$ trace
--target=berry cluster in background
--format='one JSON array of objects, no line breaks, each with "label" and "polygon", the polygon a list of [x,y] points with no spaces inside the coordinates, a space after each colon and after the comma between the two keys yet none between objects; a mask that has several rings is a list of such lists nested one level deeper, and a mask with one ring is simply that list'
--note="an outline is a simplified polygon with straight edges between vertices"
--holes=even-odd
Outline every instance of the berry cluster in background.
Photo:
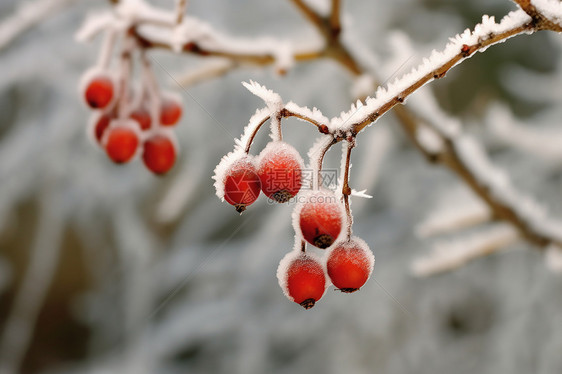
[{"label": "berry cluster in background", "polygon": [[[318,126],[322,138],[313,145],[308,154],[310,160],[308,166],[312,172],[312,180],[304,179],[305,164],[297,149],[282,140],[281,119],[290,114],[284,109],[279,96],[253,82],[245,85],[251,91],[262,98],[271,106],[263,112],[258,111],[250,121],[242,138],[238,140],[234,151],[223,157],[215,170],[215,188],[219,197],[233,206],[237,212],[241,213],[257,200],[262,191],[273,203],[297,202],[293,214],[293,225],[295,232],[295,248],[281,260],[277,272],[279,283],[286,297],[309,310],[323,295],[330,284],[345,293],[351,293],[360,289],[371,275],[374,265],[374,255],[365,242],[359,238],[352,236],[352,218],[349,200],[351,192],[348,183],[351,150],[355,145],[355,137],[351,134],[346,134],[340,183],[336,192],[320,186],[323,159],[327,151],[335,142],[333,136]],[[256,157],[250,154],[251,143],[266,121],[270,119],[272,139]],[[307,122],[307,116],[297,116]],[[255,120],[265,114],[265,119]]]},{"label": "berry cluster in background", "polygon": [[[94,142],[105,151],[110,160],[118,164],[128,163],[140,155],[146,168],[153,173],[159,175],[167,173],[174,165],[178,155],[178,146],[173,127],[179,122],[182,115],[182,107],[181,100],[178,96],[168,92],[161,92],[153,73],[150,62],[141,46],[127,33],[121,33],[122,50],[118,57],[120,69],[110,69],[112,53],[118,34],[113,30],[109,30],[101,52],[99,64],[83,74],[81,85],[81,94],[87,106],[93,110],[88,131]],[[138,55],[140,62],[140,81],[137,87],[133,83],[133,58]]]}]

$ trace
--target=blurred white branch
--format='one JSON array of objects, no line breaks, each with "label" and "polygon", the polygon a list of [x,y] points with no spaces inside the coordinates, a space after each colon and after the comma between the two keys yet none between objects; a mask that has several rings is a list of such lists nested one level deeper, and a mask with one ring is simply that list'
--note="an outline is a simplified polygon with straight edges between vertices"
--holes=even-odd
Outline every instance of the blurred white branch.
[{"label": "blurred white branch", "polygon": [[488,206],[467,191],[469,193],[454,193],[450,195],[446,195],[416,228],[416,232],[419,237],[428,237],[470,227],[488,221],[492,218]]},{"label": "blurred white branch", "polygon": [[220,77],[239,67],[239,64],[229,59],[216,58],[218,59],[209,60],[197,69],[191,69],[178,77],[177,82],[183,87],[187,87],[215,78]]},{"label": "blurred white branch", "polygon": [[414,261],[411,268],[412,272],[416,276],[422,277],[453,270],[462,266],[471,260],[497,252],[505,248],[510,244],[516,241],[519,237],[518,233],[513,227],[506,224],[499,224],[493,227],[483,230],[479,233],[467,235],[449,240],[445,240],[437,242],[432,246],[432,250],[429,254]]},{"label": "blurred white branch", "polygon": [[486,119],[488,126],[496,137],[505,143],[522,150],[530,154],[535,155],[546,161],[558,164],[562,164],[562,148],[560,145],[560,139],[562,139],[562,128],[559,126],[552,126],[549,128],[539,128],[535,125],[523,124],[516,120],[511,112],[506,106],[496,105],[489,110]]},{"label": "blurred white branch", "polygon": [[5,18],[0,21],[0,50],[6,47],[18,36],[65,6],[77,0],[35,0],[33,1],[25,1],[21,3],[13,14]]}]

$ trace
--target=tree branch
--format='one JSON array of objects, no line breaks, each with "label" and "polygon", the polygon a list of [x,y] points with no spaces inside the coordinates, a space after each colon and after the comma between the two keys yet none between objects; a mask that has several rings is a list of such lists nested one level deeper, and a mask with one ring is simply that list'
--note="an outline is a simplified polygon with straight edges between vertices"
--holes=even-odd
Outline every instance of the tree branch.
[{"label": "tree branch", "polygon": [[546,29],[554,31],[560,32],[562,31],[562,27],[556,23],[550,20],[535,7],[531,2],[531,0],[512,0],[524,11],[531,17],[534,23],[538,29]]},{"label": "tree branch", "polygon": [[339,0],[332,0],[331,12],[330,17],[330,25],[333,33],[337,36],[340,34],[341,30],[341,20],[340,22],[341,14],[341,10],[340,12],[341,5],[341,1]]}]

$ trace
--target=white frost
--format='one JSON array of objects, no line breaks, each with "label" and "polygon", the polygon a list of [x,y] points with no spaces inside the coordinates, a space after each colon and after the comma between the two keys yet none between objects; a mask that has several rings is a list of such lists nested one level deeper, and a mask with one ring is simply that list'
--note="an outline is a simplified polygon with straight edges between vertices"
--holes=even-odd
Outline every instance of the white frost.
[{"label": "white frost", "polygon": [[[289,300],[294,301],[294,299],[289,295],[288,288],[288,282],[287,278],[289,269],[292,263],[296,260],[300,258],[312,258],[321,265],[325,274],[326,274],[325,261],[322,261],[318,256],[314,254],[309,251],[305,252],[306,253],[301,252],[301,240],[296,237],[295,244],[293,250],[285,255],[280,262],[276,273],[279,284],[284,294]],[[330,284],[329,279],[326,275],[326,289]]]},{"label": "white frost", "polygon": [[283,107],[283,101],[280,95],[254,81],[250,80],[250,83],[242,82],[243,86],[249,90],[253,94],[259,97],[264,101],[271,112],[276,112],[280,111]]},{"label": "white frost", "polygon": [[328,259],[332,251],[337,248],[344,248],[349,249],[353,252],[354,251],[362,251],[366,256],[369,266],[369,279],[372,274],[375,264],[375,256],[373,252],[369,247],[367,243],[362,239],[356,236],[352,236],[349,241],[348,239],[338,241],[328,249],[325,258]]},{"label": "white frost", "polygon": [[231,169],[233,165],[241,161],[246,157],[252,157],[245,154],[242,148],[238,148],[224,156],[214,169],[214,174],[212,178],[215,180],[214,185],[217,196],[223,201],[225,192],[224,187],[227,174]]}]

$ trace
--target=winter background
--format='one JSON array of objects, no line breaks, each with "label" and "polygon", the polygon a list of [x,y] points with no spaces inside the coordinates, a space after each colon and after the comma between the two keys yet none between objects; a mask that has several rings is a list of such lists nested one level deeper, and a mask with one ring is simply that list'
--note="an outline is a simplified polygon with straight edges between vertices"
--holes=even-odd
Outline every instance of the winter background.
[{"label": "winter background", "polygon": [[[107,0],[73,0],[12,40],[8,34],[10,17],[22,7],[21,1],[1,0],[0,11],[0,105],[0,373],[172,373],[562,373],[562,280],[545,260],[543,251],[516,239],[499,253],[476,259],[451,272],[420,278],[413,273],[413,263],[439,245],[451,250],[468,245],[499,226],[494,222],[428,237],[429,218],[477,206],[471,193],[449,170],[428,164],[407,140],[391,113],[360,135],[353,159],[351,186],[375,196],[372,200],[353,198],[354,232],[368,243],[377,256],[374,275],[361,291],[347,296],[330,289],[309,312],[284,297],[275,275],[279,260],[293,247],[292,206],[270,205],[263,197],[241,216],[215,196],[211,175],[221,156],[229,152],[251,115],[264,104],[239,84],[252,78],[302,106],[317,107],[330,117],[350,107],[353,83],[348,73],[331,61],[321,60],[299,64],[281,78],[270,68],[244,68],[181,90],[173,80],[205,64],[209,60],[165,51],[151,51],[161,84],[183,95],[185,114],[177,130],[182,152],[174,170],[163,178],[154,177],[138,162],[116,167],[89,141],[85,133],[89,115],[76,92],[81,74],[96,61],[101,38],[90,44],[78,44],[73,36],[90,10],[109,8]],[[562,93],[562,37],[542,31],[532,36],[519,36],[473,57],[424,90],[433,91],[444,110],[462,120],[465,131],[477,137],[486,147],[494,162],[509,173],[515,185],[544,203],[553,215],[562,218]],[[397,30],[410,39],[416,52],[390,69],[390,76],[420,62],[433,48],[442,49],[449,38],[480,21],[484,13],[500,18],[515,7],[510,1],[400,0],[392,1],[344,1],[345,38],[361,43],[382,61],[390,58]],[[226,0],[191,0],[188,12],[228,35],[251,38],[263,34],[303,41],[317,34],[288,1]],[[284,125],[285,139],[305,155],[318,133],[310,126],[288,119]],[[339,166],[337,146],[327,157],[327,167]],[[257,152],[269,139],[263,131],[254,147]],[[151,2],[172,9],[173,0],[155,0]]]}]

